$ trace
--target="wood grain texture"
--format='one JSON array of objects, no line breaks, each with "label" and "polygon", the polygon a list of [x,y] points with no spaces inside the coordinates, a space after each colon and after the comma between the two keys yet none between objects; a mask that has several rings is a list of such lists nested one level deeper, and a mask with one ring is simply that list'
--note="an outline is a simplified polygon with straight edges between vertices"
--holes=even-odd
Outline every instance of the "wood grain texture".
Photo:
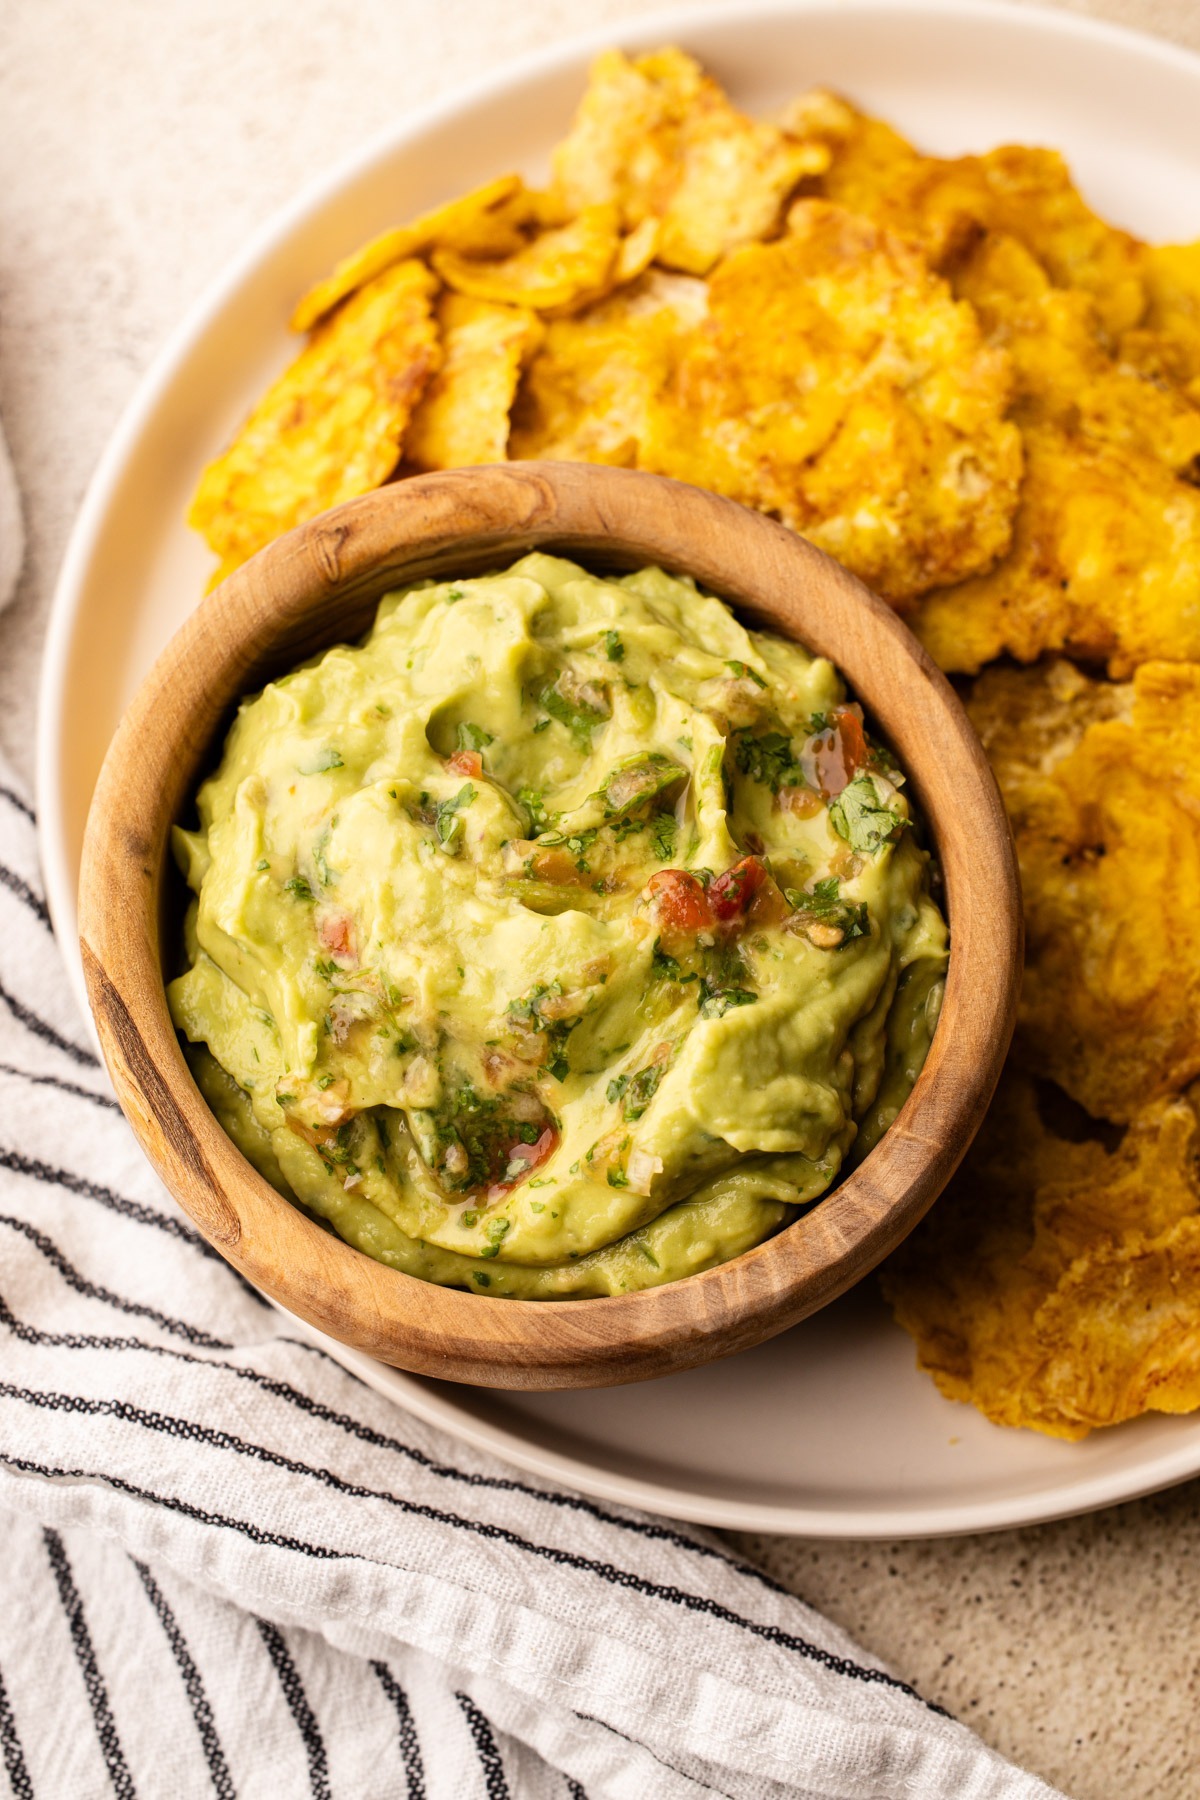
[{"label": "wood grain texture", "polygon": [[[799,1321],[867,1273],[919,1220],[956,1168],[987,1107],[1012,1030],[1021,960],[1021,912],[1012,837],[992,775],[953,690],[893,612],[844,570],[783,527],[718,497],[657,477],[596,466],[531,463],[420,476],[348,503],[271,545],[209,596],[163,652],[120,725],[101,772],[88,823],[81,880],[81,941],[91,1003],[118,1097],[152,1163],[199,1230],[247,1277],[284,1305],[345,1342],[412,1372],[500,1387],[539,1388],[613,1385],[673,1372],[751,1346]],[[505,565],[533,547],[559,551],[598,569],[659,565],[694,577],[733,604],[745,621],[795,638],[837,665],[899,756],[942,860],[952,938],[945,1004],[926,1066],[899,1118],[862,1165],[801,1220],[733,1262],[663,1287],[602,1299],[533,1302],[495,1299],[431,1285],[386,1268],[318,1228],[257,1175],[221,1130],[191,1080],[163,992],[170,829],[214,756],[237,699],[316,651],[366,632],[381,594],[418,577],[464,575]]]}]

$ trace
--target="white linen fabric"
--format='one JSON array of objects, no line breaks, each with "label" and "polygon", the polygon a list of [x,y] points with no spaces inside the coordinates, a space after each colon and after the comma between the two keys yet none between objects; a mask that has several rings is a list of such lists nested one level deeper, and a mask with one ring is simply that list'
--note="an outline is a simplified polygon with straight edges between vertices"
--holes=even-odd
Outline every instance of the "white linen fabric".
[{"label": "white linen fabric", "polygon": [[529,1480],[409,1417],[304,1339],[192,1230],[140,1154],[74,1008],[40,887],[33,806],[14,773],[0,760],[0,1527],[0,1757],[14,1796],[283,1800],[652,1800],[1054,1800],[1051,1788],[1007,1763],[771,1579],[701,1532]]}]

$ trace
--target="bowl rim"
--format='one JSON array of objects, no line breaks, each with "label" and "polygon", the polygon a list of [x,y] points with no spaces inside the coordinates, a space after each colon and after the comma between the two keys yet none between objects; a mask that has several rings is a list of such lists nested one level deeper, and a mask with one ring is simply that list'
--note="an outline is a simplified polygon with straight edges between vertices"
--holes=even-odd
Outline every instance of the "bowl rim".
[{"label": "bowl rim", "polygon": [[[797,1322],[865,1275],[918,1221],[950,1178],[984,1116],[1012,1035],[1021,965],[1021,902],[1011,829],[982,748],[953,689],[894,611],[836,563],[785,527],[731,501],[659,476],[593,465],[518,463],[414,476],[338,507],[276,540],[207,596],[162,652],[123,716],[104,762],[87,820],[81,880],[80,946],[93,1018],[118,1097],[146,1154],[199,1231],[254,1284],[320,1329],[388,1363],[422,1374],[488,1386],[537,1388],[612,1385],[674,1372],[757,1343]],[[750,625],[784,632],[831,659],[897,750],[940,857],[951,924],[951,955],[941,1017],[926,1064],[899,1116],[864,1162],[793,1224],[731,1261],[656,1288],[591,1299],[505,1300],[432,1284],[387,1267],[323,1230],[259,1176],[224,1133],[193,1082],[167,1009],[161,950],[169,833],[235,700],[318,649],[362,635],[383,592],[429,574],[464,575],[509,563],[531,548],[563,551],[596,568],[658,563],[723,596]]]}]

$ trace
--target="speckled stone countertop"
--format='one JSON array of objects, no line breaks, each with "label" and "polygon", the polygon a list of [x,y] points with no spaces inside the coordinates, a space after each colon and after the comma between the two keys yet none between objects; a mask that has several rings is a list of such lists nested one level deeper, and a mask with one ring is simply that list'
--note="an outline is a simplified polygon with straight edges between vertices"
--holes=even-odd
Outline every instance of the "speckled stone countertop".
[{"label": "speckled stone countertop", "polygon": [[[528,49],[645,14],[645,0],[439,0],[180,0],[166,8],[157,0],[6,0],[0,19],[0,404],[25,501],[30,553],[0,665],[0,743],[31,773],[33,664],[66,535],[94,462],[143,369],[195,295],[273,210],[356,145],[409,108]],[[1200,1608],[1200,1483],[1069,1523],[978,1538],[880,1544],[747,1537],[740,1546],[1007,1754],[1082,1800],[1196,1800],[1200,1793],[1197,1612]],[[1139,25],[1200,49],[1200,0],[1080,0],[1070,9]]]}]

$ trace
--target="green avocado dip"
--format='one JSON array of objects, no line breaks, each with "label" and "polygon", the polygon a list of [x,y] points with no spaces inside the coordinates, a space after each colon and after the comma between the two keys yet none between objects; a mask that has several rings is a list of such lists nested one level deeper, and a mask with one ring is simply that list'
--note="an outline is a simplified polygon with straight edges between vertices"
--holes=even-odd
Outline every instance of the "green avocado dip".
[{"label": "green avocado dip", "polygon": [[265,1178],[363,1252],[420,1278],[494,1296],[540,1299],[611,1295],[677,1280],[737,1256],[793,1220],[888,1128],[920,1070],[936,1020],[947,962],[947,934],[895,761],[868,736],[835,668],[788,641],[744,630],[722,602],[654,568],[603,580],[562,559],[532,553],[500,575],[418,585],[386,596],[365,642],[336,647],[245,701],[198,799],[199,828],[175,831],[175,850],[193,894],[185,929],[187,970],[168,989],[197,1082],[223,1126]]}]

